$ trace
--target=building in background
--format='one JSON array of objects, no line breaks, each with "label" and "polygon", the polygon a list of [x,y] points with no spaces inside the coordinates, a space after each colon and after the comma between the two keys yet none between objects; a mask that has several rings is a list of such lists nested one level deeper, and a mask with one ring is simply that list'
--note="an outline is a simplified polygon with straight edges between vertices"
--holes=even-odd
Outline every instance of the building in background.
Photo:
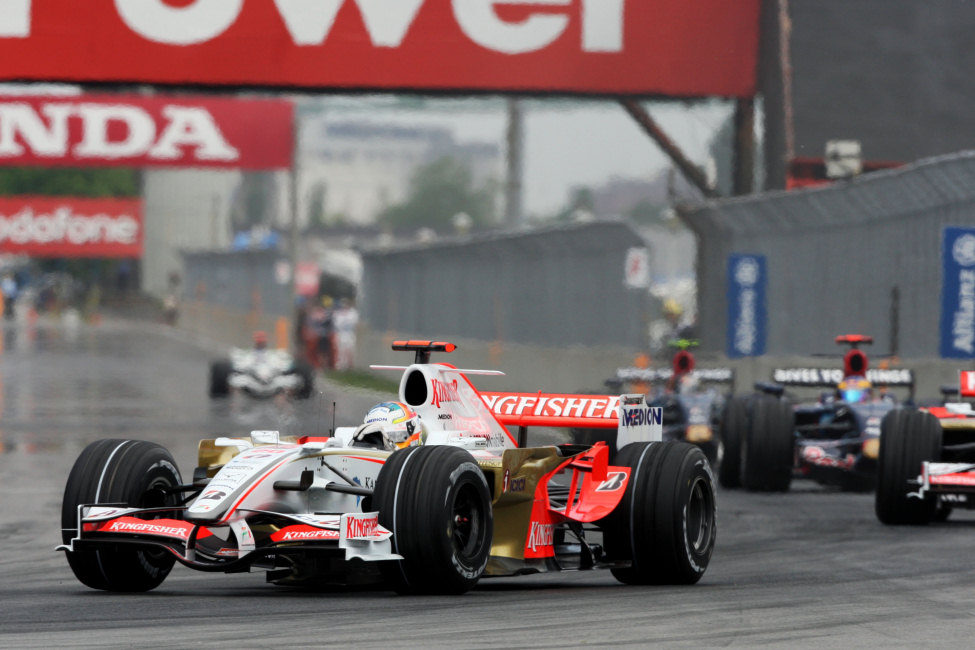
[{"label": "building in background", "polygon": [[827,142],[837,140],[860,142],[864,172],[975,147],[975,123],[971,118],[971,107],[975,99],[975,85],[971,80],[971,70],[975,69],[975,49],[969,45],[975,27],[975,8],[970,1],[955,0],[787,0],[792,118],[794,151],[785,151],[785,139],[772,138],[784,148],[769,158],[771,164],[789,157],[790,172],[801,180],[817,180],[818,170],[809,168],[824,158]]},{"label": "building in background", "polygon": [[419,168],[445,157],[453,158],[471,169],[475,183],[481,185],[490,180],[498,181],[504,176],[501,145],[490,142],[457,142],[449,128],[429,126],[406,126],[347,119],[332,121],[321,116],[305,119],[302,126],[302,143],[299,159],[299,214],[303,224],[315,223],[366,226],[374,225],[382,211],[406,198],[411,180]]}]

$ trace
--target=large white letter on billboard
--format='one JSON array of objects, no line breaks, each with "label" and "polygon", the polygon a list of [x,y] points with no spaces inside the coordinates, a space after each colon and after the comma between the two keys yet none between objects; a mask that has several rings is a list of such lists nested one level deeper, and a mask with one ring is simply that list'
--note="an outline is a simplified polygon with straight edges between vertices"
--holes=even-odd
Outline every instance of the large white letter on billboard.
[{"label": "large white letter on billboard", "polygon": [[583,50],[589,52],[619,52],[623,50],[624,12],[624,0],[583,0]]},{"label": "large white letter on billboard", "polygon": [[[402,42],[424,0],[355,0],[373,45],[381,47],[398,47]],[[296,45],[320,45],[326,40],[344,0],[275,0],[275,4]]]},{"label": "large white letter on billboard", "polygon": [[572,0],[453,0],[454,13],[463,32],[475,42],[486,48],[508,54],[519,54],[540,50],[554,42],[567,28],[570,19],[566,15],[534,14],[519,23],[509,23],[501,20],[495,11],[495,5],[569,6]]},{"label": "large white letter on billboard", "polygon": [[237,20],[243,5],[243,0],[196,0],[191,4],[184,7],[175,7],[168,5],[162,0],[115,0],[115,4],[120,16],[130,28],[149,40],[172,45],[190,45],[211,40],[225,31]]},{"label": "large white letter on billboard", "polygon": [[30,36],[30,0],[0,0],[0,38],[25,38]]},{"label": "large white letter on billboard", "polygon": [[[84,127],[82,140],[73,150],[74,156],[83,157],[114,159],[140,155],[149,149],[155,139],[156,131],[153,118],[140,108],[129,105],[82,104],[77,107]],[[123,140],[112,142],[108,141],[108,124],[113,121],[125,123],[126,135]]]},{"label": "large white letter on billboard", "polygon": [[162,113],[170,121],[156,144],[149,153],[151,157],[165,159],[178,159],[181,155],[180,146],[197,147],[196,158],[203,160],[237,160],[241,154],[225,140],[209,112],[202,108],[185,107],[171,105],[163,108]]},{"label": "large white letter on billboard", "polygon": [[49,128],[29,104],[21,103],[0,104],[0,156],[18,156],[24,154],[24,148],[15,140],[18,132],[32,152],[38,156],[47,157],[61,157],[66,154],[68,139],[68,118],[73,108],[68,104],[43,106],[42,112],[50,122]]}]

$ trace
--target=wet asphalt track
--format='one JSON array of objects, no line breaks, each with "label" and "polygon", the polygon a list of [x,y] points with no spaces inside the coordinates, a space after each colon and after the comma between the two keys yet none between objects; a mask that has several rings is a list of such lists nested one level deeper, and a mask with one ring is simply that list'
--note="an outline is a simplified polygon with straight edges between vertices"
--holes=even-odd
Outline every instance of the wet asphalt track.
[{"label": "wet asphalt track", "polygon": [[210,404],[205,392],[208,350],[157,325],[111,322],[73,332],[55,326],[5,327],[0,344],[0,647],[152,646],[156,647],[229,646],[240,648],[330,645],[365,647],[558,647],[588,645],[636,645],[842,647],[970,645],[975,628],[975,516],[964,512],[946,523],[923,528],[885,528],[873,518],[872,495],[827,492],[808,482],[797,482],[789,494],[720,493],[717,548],[705,578],[694,587],[625,587],[605,572],[570,573],[483,581],[476,590],[462,597],[405,598],[374,590],[310,593],[265,585],[262,574],[200,574],[178,566],[160,588],[148,594],[120,595],[91,591],[75,580],[62,556],[52,551],[58,541],[60,498],[69,468],[86,443],[105,436],[155,440],[171,448],[185,475],[191,473],[198,438],[265,427],[304,432],[327,429],[331,399],[338,401],[339,424],[348,424],[378,397],[360,392],[334,393],[326,386],[327,399],[302,404],[293,412]]}]

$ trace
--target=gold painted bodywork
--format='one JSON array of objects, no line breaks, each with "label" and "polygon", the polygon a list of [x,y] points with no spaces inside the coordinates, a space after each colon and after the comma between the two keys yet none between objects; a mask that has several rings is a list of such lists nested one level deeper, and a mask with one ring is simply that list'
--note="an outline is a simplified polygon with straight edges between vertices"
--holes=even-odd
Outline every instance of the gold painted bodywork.
[{"label": "gold painted bodywork", "polygon": [[[512,571],[512,560],[516,560],[517,565],[523,566],[525,544],[527,539],[536,490],[541,479],[568,458],[559,456],[555,447],[506,449],[500,458],[478,461],[494,490],[493,499],[494,535],[486,575],[509,575]],[[504,475],[508,472],[508,491],[504,491]]]}]

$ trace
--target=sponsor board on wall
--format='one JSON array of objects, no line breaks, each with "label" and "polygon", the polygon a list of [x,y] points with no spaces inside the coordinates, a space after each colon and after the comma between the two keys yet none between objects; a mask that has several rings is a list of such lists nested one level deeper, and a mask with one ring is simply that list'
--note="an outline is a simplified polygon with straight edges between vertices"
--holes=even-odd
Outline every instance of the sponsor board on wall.
[{"label": "sponsor board on wall", "polygon": [[943,230],[942,249],[942,293],[940,327],[940,355],[945,358],[975,358],[975,228],[948,227]]},{"label": "sponsor board on wall", "polygon": [[0,0],[0,79],[280,87],[485,91],[528,91],[611,95],[746,97],[755,94],[760,0],[477,0],[159,0]]},{"label": "sponsor board on wall", "polygon": [[141,257],[143,248],[143,205],[141,199],[99,199],[68,197],[0,197],[0,253],[23,254],[33,257]]},{"label": "sponsor board on wall", "polygon": [[755,255],[733,254],[729,256],[727,268],[727,341],[726,350],[729,357],[736,358],[748,356],[759,356],[765,353],[766,341],[766,307],[765,300],[767,279],[765,255]]},{"label": "sponsor board on wall", "polygon": [[0,96],[0,165],[175,167],[194,167],[260,169],[285,169],[291,166],[293,105],[286,100],[201,97],[183,96],[81,95],[66,97],[44,96]]}]

